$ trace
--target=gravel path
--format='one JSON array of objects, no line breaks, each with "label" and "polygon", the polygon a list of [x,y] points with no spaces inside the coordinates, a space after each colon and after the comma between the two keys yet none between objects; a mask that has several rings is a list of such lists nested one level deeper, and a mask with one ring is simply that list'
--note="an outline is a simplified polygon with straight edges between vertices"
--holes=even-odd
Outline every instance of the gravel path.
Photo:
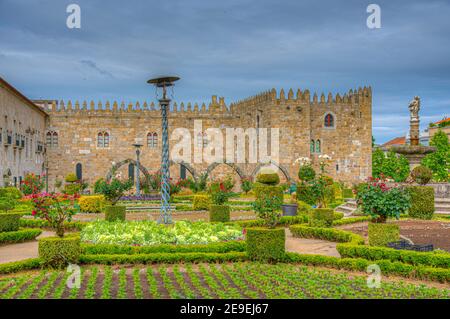
[{"label": "gravel path", "polygon": [[[33,241],[25,242],[24,243],[12,244],[0,246],[0,264],[5,263],[11,262],[18,261],[31,258],[38,258],[38,240]],[[43,231],[41,235],[36,238],[50,237],[55,235],[55,233],[50,231]]]}]

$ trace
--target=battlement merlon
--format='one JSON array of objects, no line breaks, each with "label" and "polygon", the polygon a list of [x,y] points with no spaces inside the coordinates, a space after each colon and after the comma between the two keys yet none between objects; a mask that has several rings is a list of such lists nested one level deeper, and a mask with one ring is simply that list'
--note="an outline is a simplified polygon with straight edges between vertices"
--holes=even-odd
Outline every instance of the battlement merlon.
[{"label": "battlement merlon", "polygon": [[[330,92],[325,96],[324,92],[319,95],[315,93],[311,96],[311,92],[307,89],[303,91],[297,89],[295,96],[292,88],[288,90],[287,97],[283,88],[278,93],[274,88],[256,95],[231,103],[227,107],[224,97],[217,97],[217,95],[213,95],[208,106],[204,103],[200,105],[197,103],[172,102],[171,113],[216,113],[231,114],[240,109],[246,109],[264,103],[270,103],[277,104],[289,102],[314,105],[334,105],[343,103],[346,104],[361,104],[367,102],[371,102],[372,96],[372,88],[363,86],[355,90],[351,89],[341,96],[338,92],[335,96]],[[34,103],[50,113],[73,112],[88,112],[92,113],[107,112],[159,112],[159,107],[157,103],[153,102],[143,102],[129,103],[113,101],[111,104],[108,100],[104,104],[100,101],[96,103],[93,101],[73,102],[70,100],[66,101],[50,100],[33,100]]]}]

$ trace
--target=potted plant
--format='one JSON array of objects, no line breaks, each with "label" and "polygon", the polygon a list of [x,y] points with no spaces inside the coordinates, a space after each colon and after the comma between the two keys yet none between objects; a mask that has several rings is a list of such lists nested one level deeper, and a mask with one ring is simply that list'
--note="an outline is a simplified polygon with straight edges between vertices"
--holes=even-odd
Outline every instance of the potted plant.
[{"label": "potted plant", "polygon": [[292,193],[290,198],[289,200],[282,204],[281,209],[282,207],[283,216],[296,216],[298,207],[297,196],[295,192],[293,193]]},{"label": "potted plant", "polygon": [[95,191],[99,193],[104,195],[105,200],[107,201],[109,205],[105,205],[104,209],[105,213],[105,220],[110,221],[114,221],[119,220],[124,221],[126,218],[126,206],[116,205],[122,196],[133,187],[133,182],[129,179],[124,181],[120,179],[121,177],[120,173],[116,175],[113,170],[113,178],[109,181],[102,179],[97,180],[95,184]]},{"label": "potted plant", "polygon": [[44,238],[39,239],[39,256],[43,261],[44,266],[55,268],[60,268],[65,267],[68,263],[77,263],[80,253],[80,238],[76,235],[65,236],[65,231],[64,224],[66,221],[70,222],[74,214],[79,211],[79,207],[77,203],[78,194],[71,195],[54,193],[53,194],[43,193],[38,194],[32,194],[27,197],[33,204],[34,208],[32,214],[34,217],[43,219],[47,221],[50,227],[54,229],[57,236]]},{"label": "potted plant", "polygon": [[281,217],[281,212],[280,210],[282,202],[279,196],[275,195],[255,199],[257,200],[251,205],[261,220],[262,218],[262,227],[251,227],[246,229],[246,234],[247,252],[250,259],[265,261],[276,261],[282,259],[285,254],[285,229],[276,227]]},{"label": "potted plant", "polygon": [[230,206],[225,204],[228,200],[230,196],[230,190],[233,186],[230,187],[230,185],[223,182],[212,182],[209,187],[209,192],[212,203],[209,207],[209,218],[210,222],[226,222],[230,221]]},{"label": "potted plant", "polygon": [[402,187],[388,187],[384,180],[377,178],[369,178],[369,182],[361,184],[357,187],[356,196],[358,206],[364,214],[371,216],[368,229],[369,241],[369,245],[380,246],[385,246],[387,243],[399,240],[399,225],[386,222],[388,217],[394,217],[398,219],[401,214],[406,212],[410,206],[410,197],[407,191]]}]

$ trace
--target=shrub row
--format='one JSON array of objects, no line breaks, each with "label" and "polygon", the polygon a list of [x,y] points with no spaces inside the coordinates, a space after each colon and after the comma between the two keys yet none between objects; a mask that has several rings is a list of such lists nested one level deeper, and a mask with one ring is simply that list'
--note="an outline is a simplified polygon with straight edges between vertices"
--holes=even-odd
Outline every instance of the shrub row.
[{"label": "shrub row", "polygon": [[[297,224],[304,224],[308,222],[308,216],[304,214],[299,214],[301,215],[293,216],[285,216],[281,217],[279,222],[278,225],[283,226],[287,226]],[[238,225],[245,228],[248,227],[255,227],[262,226],[264,225],[264,221],[260,219],[256,220],[248,220],[234,221],[226,223],[224,224],[231,224]]]},{"label": "shrub row", "polygon": [[42,233],[42,229],[18,229],[20,230],[9,232],[1,232],[0,235],[0,244],[3,244],[18,243],[30,240],[33,240]]},{"label": "shrub row", "polygon": [[[389,260],[377,260],[376,263],[380,268],[383,275],[395,275],[408,278],[436,281],[444,283],[450,282],[450,269],[436,268],[418,265],[412,265],[399,262],[393,262]],[[298,263],[316,266],[323,266],[354,271],[359,271],[366,272],[368,266],[374,264],[374,261],[372,261],[360,258],[341,258],[319,255],[306,255],[294,253],[286,253],[284,262]]]},{"label": "shrub row", "polygon": [[31,258],[33,259],[28,259],[20,261],[13,262],[2,264],[0,264],[0,274],[6,274],[15,273],[21,271],[29,270],[34,269],[41,268],[42,262],[43,261],[39,258]]},{"label": "shrub row", "polygon": [[141,254],[128,255],[120,254],[89,254],[80,256],[80,262],[84,264],[142,264],[165,263],[192,262],[194,263],[207,262],[230,262],[245,261],[247,258],[247,254],[243,252],[213,253],[203,253],[191,252],[189,253],[163,253]]},{"label": "shrub row", "polygon": [[165,245],[143,246],[112,245],[104,244],[81,244],[82,253],[87,255],[100,254],[118,255],[119,254],[142,254],[165,253],[217,253],[240,252],[244,252],[246,249],[246,245],[245,241],[232,241],[228,242],[214,243],[202,245]]},{"label": "shrub row", "polygon": [[23,214],[21,213],[0,213],[0,233],[3,232],[17,231],[19,228],[20,223],[19,221]]},{"label": "shrub row", "polygon": [[406,250],[398,250],[390,248],[365,246],[348,244],[338,244],[337,249],[342,257],[357,258],[363,258],[369,260],[383,260],[398,261],[409,264],[416,265],[421,265],[444,268],[450,268],[450,253],[419,252]]},{"label": "shrub row", "polygon": [[[20,227],[29,228],[51,228],[51,227],[48,221],[40,219],[21,218],[20,221]],[[65,230],[72,231],[79,231],[88,223],[84,222],[77,221],[73,221],[71,222],[65,222],[64,225]]]},{"label": "shrub row", "polygon": [[350,224],[367,221],[368,221],[372,218],[369,216],[362,216],[358,217],[351,217],[343,219],[335,220],[333,222],[333,226],[336,226]]},{"label": "shrub row", "polygon": [[364,245],[364,238],[358,235],[351,232],[336,229],[332,228],[325,228],[311,227],[300,225],[293,225],[289,227],[291,232],[294,237],[307,238],[312,238],[332,241],[335,242],[349,242],[356,245]]}]

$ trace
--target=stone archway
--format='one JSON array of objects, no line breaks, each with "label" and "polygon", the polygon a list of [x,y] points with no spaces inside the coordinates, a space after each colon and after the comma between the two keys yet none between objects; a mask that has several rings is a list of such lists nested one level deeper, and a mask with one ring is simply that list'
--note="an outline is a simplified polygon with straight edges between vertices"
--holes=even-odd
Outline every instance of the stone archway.
[{"label": "stone archway", "polygon": [[189,164],[183,161],[176,161],[170,160],[169,163],[169,167],[173,165],[178,165],[182,166],[191,174],[194,179],[197,179],[197,174],[194,168]]},{"label": "stone archway", "polygon": [[264,163],[258,163],[258,164],[253,171],[251,175],[252,179],[256,179],[256,175],[261,168],[267,166],[272,165],[276,167],[282,172],[286,179],[289,183],[295,182],[290,176],[289,171],[283,166],[279,164],[272,160],[270,162]]},{"label": "stone archway", "polygon": [[[112,173],[117,170],[124,165],[128,164],[132,164],[136,167],[137,166],[137,162],[135,160],[131,159],[127,159],[113,165],[111,169],[109,171],[106,176],[106,181],[110,181],[112,177]],[[139,168],[147,180],[149,179],[150,175],[147,169],[140,163]]]},{"label": "stone archway", "polygon": [[241,180],[245,178],[246,176],[246,175],[242,169],[237,165],[233,163],[221,162],[214,162],[208,166],[205,172],[208,177],[212,171],[218,166],[223,164],[228,166],[234,170],[239,176],[239,177]]}]

